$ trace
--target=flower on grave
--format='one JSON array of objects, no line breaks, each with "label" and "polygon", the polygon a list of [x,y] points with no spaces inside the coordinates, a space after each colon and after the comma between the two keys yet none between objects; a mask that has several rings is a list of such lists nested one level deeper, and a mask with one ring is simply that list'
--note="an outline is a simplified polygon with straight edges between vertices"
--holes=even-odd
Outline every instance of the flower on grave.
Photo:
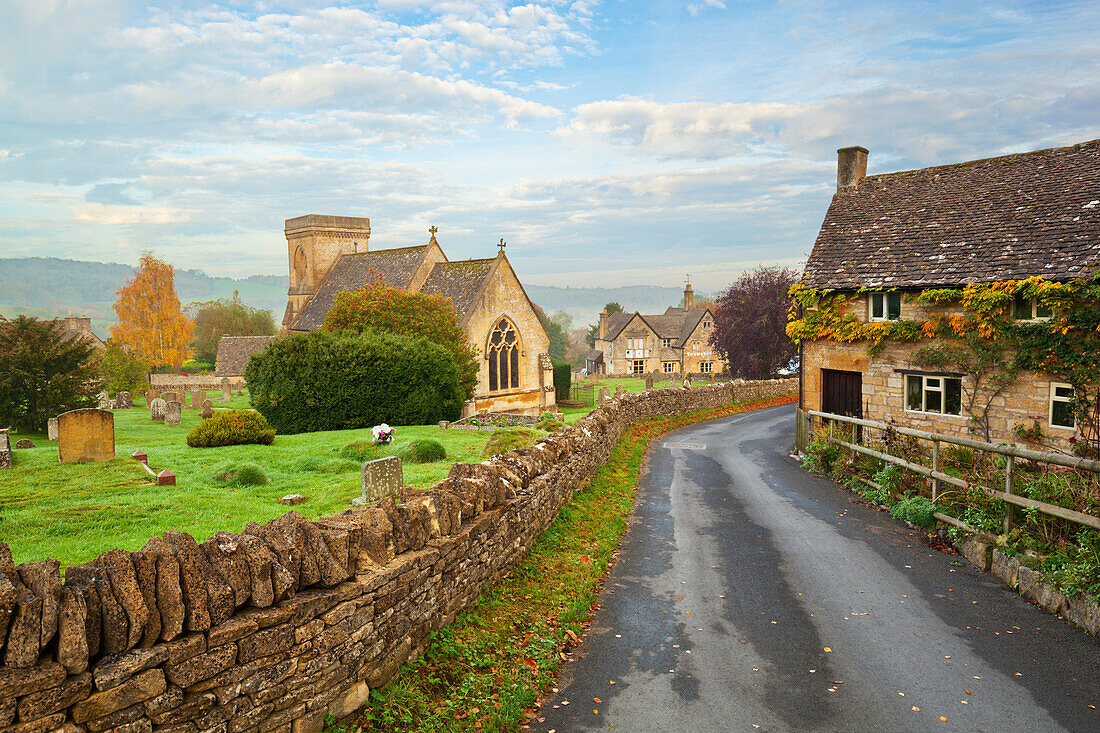
[{"label": "flower on grave", "polygon": [[371,433],[373,437],[373,443],[376,445],[385,445],[391,443],[396,433],[396,429],[391,427],[385,423],[371,427]]}]

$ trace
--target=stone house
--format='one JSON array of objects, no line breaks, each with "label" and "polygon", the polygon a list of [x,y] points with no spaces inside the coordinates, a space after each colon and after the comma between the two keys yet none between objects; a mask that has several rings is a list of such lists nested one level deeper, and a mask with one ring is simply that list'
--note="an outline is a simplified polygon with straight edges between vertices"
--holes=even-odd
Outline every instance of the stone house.
[{"label": "stone house", "polygon": [[688,284],[684,290],[684,307],[669,307],[663,314],[643,315],[637,312],[609,314],[604,310],[600,315],[599,330],[592,349],[587,356],[587,368],[590,373],[622,375],[638,375],[658,372],[668,375],[711,374],[724,371],[724,364],[709,341],[714,325],[714,317],[709,308],[695,308],[692,287]]},{"label": "stone house", "polygon": [[321,327],[338,291],[356,291],[380,279],[390,286],[412,292],[440,295],[449,299],[479,359],[480,367],[475,398],[467,403],[466,414],[484,411],[535,414],[554,409],[555,397],[548,336],[507,257],[503,239],[494,258],[449,261],[436,238],[436,227],[430,229],[430,240],[424,245],[370,251],[370,221],[366,218],[308,215],[286,220],[285,227],[290,267],[290,285],[282,332],[310,331]]},{"label": "stone house", "polygon": [[70,316],[52,320],[61,327],[63,337],[67,339],[80,338],[98,351],[106,350],[106,343],[91,330],[91,318],[86,316]]},{"label": "stone house", "polygon": [[[1036,276],[1053,281],[1069,281],[1091,273],[1100,259],[1100,146],[1100,140],[1078,145],[903,172],[866,176],[868,150],[858,146],[838,150],[837,188],[805,268],[803,285],[817,290],[832,289],[846,297],[838,315],[852,314],[857,322],[925,322],[931,316],[960,316],[967,313],[959,304],[927,305],[915,299],[925,289],[1021,280]],[[976,386],[976,374],[925,367],[914,357],[921,348],[944,343],[940,338],[887,339],[873,357],[866,342],[819,338],[802,340],[801,407],[883,421],[960,436],[1019,441],[1017,426],[1029,428],[1038,423],[1046,446],[1068,451],[1077,431],[1069,403],[1074,390],[1051,375],[1019,371],[1000,392],[986,380]],[[1018,298],[1007,313],[1016,320],[1039,322],[1054,315],[1037,303]]]},{"label": "stone house", "polygon": [[215,372],[215,377],[242,377],[251,355],[262,351],[276,336],[222,336],[219,341],[216,357]]}]

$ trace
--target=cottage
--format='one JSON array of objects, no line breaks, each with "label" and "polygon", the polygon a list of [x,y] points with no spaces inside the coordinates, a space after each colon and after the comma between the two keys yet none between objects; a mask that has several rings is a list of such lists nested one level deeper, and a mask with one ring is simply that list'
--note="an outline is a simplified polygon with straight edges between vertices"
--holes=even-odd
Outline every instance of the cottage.
[{"label": "cottage", "polygon": [[549,338],[505,253],[506,243],[501,239],[496,257],[449,262],[436,237],[437,229],[431,226],[428,244],[393,249],[369,250],[370,222],[366,218],[308,215],[285,221],[291,280],[282,332],[300,332],[321,328],[338,292],[359,290],[380,279],[391,287],[449,298],[462,328],[481,359],[476,397],[467,405],[467,413],[485,411],[537,414],[554,408],[553,368],[548,354]]},{"label": "cottage", "polygon": [[[1047,329],[1060,315],[1039,297],[1026,295],[1044,283],[1073,281],[1091,275],[1100,261],[1100,142],[1096,142],[904,172],[866,176],[868,150],[855,146],[838,150],[837,188],[808,261],[797,299],[802,311],[787,332],[802,338],[802,408],[858,416],[961,436],[971,434],[990,441],[1026,439],[1068,451],[1082,431],[1071,408],[1075,390],[1054,366],[1049,373],[1015,368],[1015,354],[1000,352],[992,329],[980,334],[973,303],[967,308],[957,294],[968,284],[972,293],[985,286],[993,304],[984,311],[992,322]],[[992,361],[978,366],[975,351],[988,349]],[[968,327],[980,341],[966,341]]]},{"label": "cottage", "polygon": [[658,372],[668,375],[710,374],[723,371],[723,365],[709,340],[714,328],[714,316],[708,307],[696,308],[691,283],[685,287],[683,307],[669,307],[663,314],[643,315],[637,312],[608,314],[606,310],[600,313],[599,330],[592,349],[586,357],[588,372],[624,375],[638,375]]}]

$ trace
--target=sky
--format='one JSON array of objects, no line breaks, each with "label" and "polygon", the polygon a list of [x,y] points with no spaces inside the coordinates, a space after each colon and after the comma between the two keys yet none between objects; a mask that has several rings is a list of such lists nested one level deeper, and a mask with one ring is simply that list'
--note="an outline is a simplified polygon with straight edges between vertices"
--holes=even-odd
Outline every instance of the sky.
[{"label": "sky", "polygon": [[1100,2],[921,2],[678,0],[455,1],[143,3],[114,0],[0,0],[0,257],[48,256],[134,264],[143,250],[213,275],[287,274],[283,220],[308,213],[370,217],[372,250],[426,243],[432,225],[450,259],[494,256],[499,238],[524,283],[564,286],[682,285],[688,275],[697,290],[714,292],[757,264],[798,267],[808,254],[835,187],[836,148],[858,144],[870,149],[869,173],[904,170],[1081,142],[1100,136]]}]

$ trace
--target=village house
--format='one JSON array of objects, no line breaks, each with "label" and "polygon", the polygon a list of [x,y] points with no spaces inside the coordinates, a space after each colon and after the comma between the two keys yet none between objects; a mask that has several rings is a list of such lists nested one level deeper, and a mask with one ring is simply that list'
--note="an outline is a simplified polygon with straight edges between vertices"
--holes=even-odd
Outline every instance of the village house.
[{"label": "village house", "polygon": [[[1091,274],[1100,261],[1100,140],[1072,146],[889,174],[866,176],[868,150],[857,146],[838,150],[837,188],[806,266],[802,286],[808,294],[823,293],[820,308],[835,308],[835,323],[850,331],[869,323],[902,329],[969,315],[959,302],[931,302],[920,293],[978,283],[1013,283],[1037,276],[1049,281],[1071,281]],[[928,348],[959,340],[912,330],[906,338],[885,338],[876,351],[864,338],[849,342],[829,336],[802,338],[801,407],[956,435],[1017,442],[1027,433],[1049,447],[1068,451],[1079,434],[1071,405],[1074,389],[1056,375],[1019,370],[998,383],[998,376],[951,366],[928,366]],[[1017,296],[997,313],[1014,324],[1043,324],[1058,315],[1037,300]],[[823,316],[816,303],[804,302],[796,328]]]},{"label": "village house", "polygon": [[58,324],[61,328],[63,338],[67,339],[80,338],[98,351],[106,350],[106,343],[91,330],[91,318],[86,316],[74,316],[70,315],[66,317],[53,319],[54,323]]},{"label": "village house", "polygon": [[667,375],[713,374],[724,371],[723,364],[709,340],[714,328],[714,316],[708,307],[696,308],[691,283],[685,286],[683,307],[669,307],[663,314],[643,315],[637,312],[608,314],[606,310],[600,313],[599,330],[586,360],[589,373],[624,375],[641,375],[656,372]]},{"label": "village house", "polygon": [[[548,353],[549,338],[507,257],[503,239],[494,258],[449,261],[436,238],[437,228],[431,227],[428,244],[391,249],[369,250],[370,222],[367,218],[308,215],[286,220],[285,227],[290,267],[290,288],[281,333],[306,332],[322,326],[337,292],[360,290],[379,279],[390,286],[412,292],[440,295],[450,300],[461,326],[478,356],[480,367],[475,397],[468,403],[464,414],[486,411],[536,415],[555,408],[552,364]],[[225,341],[227,364],[223,371],[219,347],[219,373],[243,368],[251,354],[267,345],[264,339]]]}]

